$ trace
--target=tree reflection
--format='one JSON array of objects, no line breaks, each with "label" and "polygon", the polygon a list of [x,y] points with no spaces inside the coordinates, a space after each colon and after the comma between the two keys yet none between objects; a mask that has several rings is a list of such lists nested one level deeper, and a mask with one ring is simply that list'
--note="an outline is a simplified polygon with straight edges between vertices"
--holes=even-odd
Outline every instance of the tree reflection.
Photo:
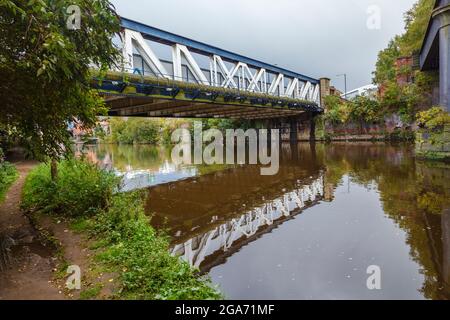
[{"label": "tree reflection", "polygon": [[365,143],[360,145],[348,144],[337,144],[326,147],[321,146],[327,169],[326,181],[336,186],[340,184],[343,176],[348,174],[354,182],[369,187],[373,185],[377,186],[385,213],[402,229],[407,233],[407,244],[410,248],[410,257],[422,267],[421,273],[426,277],[421,291],[426,299],[450,299],[450,178],[450,166],[442,163],[428,163],[415,161],[410,146],[397,146],[370,144]]}]

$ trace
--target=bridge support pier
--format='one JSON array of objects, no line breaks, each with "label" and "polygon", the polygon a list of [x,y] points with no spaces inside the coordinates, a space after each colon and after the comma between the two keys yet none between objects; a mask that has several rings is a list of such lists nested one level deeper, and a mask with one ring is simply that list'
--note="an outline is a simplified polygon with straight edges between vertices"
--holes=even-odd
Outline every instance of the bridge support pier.
[{"label": "bridge support pier", "polygon": [[[441,105],[447,109],[447,112],[450,112],[450,57],[450,25],[447,25],[440,30],[439,38],[440,44],[440,56],[439,54],[440,62],[440,97]],[[450,23],[450,13],[447,17],[447,23]]]},{"label": "bridge support pier", "polygon": [[271,129],[280,129],[280,141],[285,142],[296,143],[300,141],[307,141],[314,142],[316,137],[315,136],[315,115],[311,112],[306,112],[298,116],[285,118],[278,118],[256,121],[251,122],[251,127],[256,128],[264,128],[269,130],[269,135]]},{"label": "bridge support pier", "polygon": [[300,141],[308,141],[312,142],[315,141],[315,115],[309,112],[297,117],[289,118],[288,122],[289,128],[289,138],[286,134],[283,140],[289,140],[292,144]]}]

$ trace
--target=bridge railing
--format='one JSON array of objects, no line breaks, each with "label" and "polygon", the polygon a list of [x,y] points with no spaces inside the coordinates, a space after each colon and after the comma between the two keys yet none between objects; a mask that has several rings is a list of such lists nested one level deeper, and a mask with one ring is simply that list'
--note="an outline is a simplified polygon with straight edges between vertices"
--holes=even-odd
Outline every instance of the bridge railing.
[{"label": "bridge railing", "polygon": [[[168,78],[173,81],[186,82],[194,84],[199,84],[199,82],[191,74],[191,76],[187,73],[181,76],[177,76],[174,74],[160,74],[162,73],[157,74],[150,72],[145,69],[139,68],[123,68],[123,72],[141,76],[142,80],[147,76],[156,78],[161,80],[161,83],[166,83]],[[277,90],[271,94],[253,89],[248,89],[244,86],[243,88],[240,82],[237,82],[236,88],[231,88],[235,91],[245,93],[261,93],[276,97],[285,97],[295,99],[297,98],[293,92],[291,95],[281,94],[280,90]],[[211,86],[218,88],[224,88],[221,86],[215,85],[215,86],[208,83],[200,83],[200,84],[204,85]],[[207,70],[203,69],[201,70],[205,72],[210,72]],[[287,89],[287,87],[284,88]]]}]

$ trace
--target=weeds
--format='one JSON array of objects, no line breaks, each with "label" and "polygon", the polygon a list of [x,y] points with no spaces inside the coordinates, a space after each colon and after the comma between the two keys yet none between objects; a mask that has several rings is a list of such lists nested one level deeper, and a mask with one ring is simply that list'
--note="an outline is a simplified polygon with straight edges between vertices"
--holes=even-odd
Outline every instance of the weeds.
[{"label": "weeds", "polygon": [[49,212],[67,217],[91,216],[96,214],[99,211],[107,208],[114,192],[117,188],[119,184],[119,178],[112,173],[99,169],[94,165],[85,161],[71,159],[63,161],[58,164],[59,175],[57,181],[52,181],[50,174],[50,164],[42,164],[32,171],[27,178],[23,192],[23,200],[22,207],[28,211],[38,211]]},{"label": "weeds", "polygon": [[0,163],[0,203],[4,200],[6,193],[10,186],[15,182],[19,175],[15,167],[11,164],[7,162],[2,162],[4,163]]},{"label": "weeds", "polygon": [[[33,170],[28,177],[24,189],[23,206],[29,210],[39,210],[70,219],[71,228],[90,237],[94,241],[90,249],[96,251],[95,267],[119,275],[114,295],[121,299],[162,299],[166,300],[207,299],[218,299],[223,298],[218,290],[213,287],[209,279],[198,276],[197,271],[177,257],[171,256],[169,252],[169,238],[158,233],[150,224],[149,218],[144,213],[145,192],[120,193],[114,194],[113,192],[118,183],[117,179],[111,174],[85,162],[73,160],[66,160],[59,165],[59,177],[54,183],[50,178],[50,169],[48,165],[42,165]],[[97,296],[99,291],[97,287],[85,290],[82,294],[83,298],[88,299]]]}]

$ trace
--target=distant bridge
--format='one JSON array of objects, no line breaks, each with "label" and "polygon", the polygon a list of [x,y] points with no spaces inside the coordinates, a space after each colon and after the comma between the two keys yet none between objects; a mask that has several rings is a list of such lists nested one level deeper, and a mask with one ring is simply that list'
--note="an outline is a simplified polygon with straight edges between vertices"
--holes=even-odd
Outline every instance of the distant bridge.
[{"label": "distant bridge", "polygon": [[313,115],[323,111],[320,104],[320,81],[310,77],[190,39],[121,17],[120,45],[123,53],[123,70],[112,71],[103,75],[97,74],[93,80],[93,86],[101,92],[110,108],[110,116],[170,117],[183,118],[223,118],[257,120],[299,116],[305,113]]}]

